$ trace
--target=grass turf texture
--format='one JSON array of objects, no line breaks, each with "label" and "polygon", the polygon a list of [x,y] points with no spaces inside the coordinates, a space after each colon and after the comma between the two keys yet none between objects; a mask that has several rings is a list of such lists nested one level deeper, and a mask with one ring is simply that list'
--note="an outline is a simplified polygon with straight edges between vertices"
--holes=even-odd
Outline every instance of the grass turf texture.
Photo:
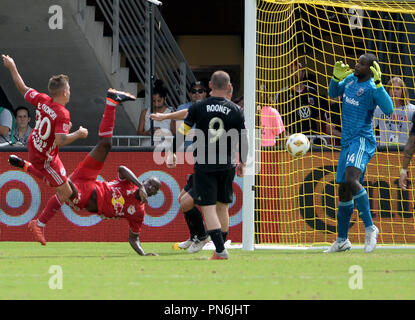
[{"label": "grass turf texture", "polygon": [[[142,243],[146,252],[157,252],[159,256],[140,257],[125,243],[49,243],[44,247],[37,243],[27,242],[2,242],[0,246],[0,299],[129,299],[152,300],[235,300],[320,299],[413,299],[415,295],[415,250],[389,249],[379,249],[370,254],[365,254],[362,249],[342,253],[326,254],[319,251],[288,251],[258,250],[251,252],[238,249],[229,250],[230,259],[226,261],[208,261],[212,251],[203,250],[196,254],[172,250],[172,243]],[[63,274],[63,289],[50,290],[48,283],[53,274],[48,273],[52,264],[61,266]],[[356,264],[362,268],[363,288],[352,290],[349,286],[349,280],[354,274],[349,273],[349,268]]]}]

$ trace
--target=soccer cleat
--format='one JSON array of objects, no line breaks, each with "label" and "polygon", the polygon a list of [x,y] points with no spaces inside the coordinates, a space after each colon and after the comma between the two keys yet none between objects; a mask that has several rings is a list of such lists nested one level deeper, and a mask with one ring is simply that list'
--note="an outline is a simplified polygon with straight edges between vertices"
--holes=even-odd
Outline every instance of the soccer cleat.
[{"label": "soccer cleat", "polygon": [[365,234],[365,242],[364,251],[365,253],[369,253],[373,251],[375,249],[379,232],[378,228],[375,225],[373,231],[366,231]]},{"label": "soccer cleat", "polygon": [[173,249],[178,250],[185,250],[189,248],[193,243],[194,242],[190,239],[187,240],[182,242],[176,243],[173,245]]},{"label": "soccer cleat", "polygon": [[210,241],[210,236],[207,236],[204,240],[200,240],[196,238],[187,251],[192,254],[192,253],[196,253],[200,251],[205,245],[207,243]]},{"label": "soccer cleat", "polygon": [[350,241],[349,240],[349,239],[344,240],[346,241],[340,241],[342,242],[335,241],[330,248],[324,251],[324,252],[328,253],[337,252],[341,252],[350,250],[352,246]]},{"label": "soccer cleat", "polygon": [[109,98],[119,103],[126,101],[133,101],[137,98],[135,96],[130,93],[122,91],[120,91],[110,88],[107,92],[107,98]]},{"label": "soccer cleat", "polygon": [[32,233],[36,241],[40,242],[42,245],[46,245],[46,241],[43,232],[43,228],[39,227],[37,224],[37,220],[31,220],[28,225],[28,228]]},{"label": "soccer cleat", "polygon": [[27,161],[22,159],[15,155],[10,155],[8,160],[9,164],[15,167],[17,167],[22,169],[25,171],[27,171],[27,169],[30,164],[31,163]]},{"label": "soccer cleat", "polygon": [[227,260],[229,258],[228,253],[226,249],[223,250],[223,251],[219,253],[215,251],[214,251],[212,256],[208,259],[211,260]]}]

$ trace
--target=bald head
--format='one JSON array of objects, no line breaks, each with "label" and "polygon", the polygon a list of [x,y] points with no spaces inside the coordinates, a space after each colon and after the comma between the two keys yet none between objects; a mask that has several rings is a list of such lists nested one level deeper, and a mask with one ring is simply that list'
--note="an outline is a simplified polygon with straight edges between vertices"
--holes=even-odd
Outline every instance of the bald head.
[{"label": "bald head", "polygon": [[220,70],[213,73],[210,80],[212,88],[212,90],[224,90],[228,91],[229,89],[228,87],[230,83],[230,77],[228,73]]},{"label": "bald head", "polygon": [[156,177],[152,176],[144,181],[143,184],[143,185],[146,190],[148,196],[150,197],[156,194],[158,194],[157,193],[161,187],[161,183],[159,179]]}]

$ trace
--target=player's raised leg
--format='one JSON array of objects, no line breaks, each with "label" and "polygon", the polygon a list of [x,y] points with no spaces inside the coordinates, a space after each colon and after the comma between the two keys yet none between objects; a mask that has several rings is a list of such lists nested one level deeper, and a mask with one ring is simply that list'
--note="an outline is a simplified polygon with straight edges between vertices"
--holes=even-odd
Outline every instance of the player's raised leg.
[{"label": "player's raised leg", "polygon": [[137,98],[135,96],[127,92],[119,91],[111,88],[107,92],[106,102],[105,107],[104,113],[100,123],[98,135],[99,136],[99,140],[97,144],[90,153],[90,156],[94,159],[99,162],[104,163],[105,160],[112,146],[112,139],[115,121],[116,108],[118,104],[127,101],[133,101]]},{"label": "player's raised leg", "polygon": [[21,158],[16,155],[10,155],[8,160],[9,164],[17,168],[19,168],[33,176],[46,182],[43,173],[35,168],[30,162]]}]

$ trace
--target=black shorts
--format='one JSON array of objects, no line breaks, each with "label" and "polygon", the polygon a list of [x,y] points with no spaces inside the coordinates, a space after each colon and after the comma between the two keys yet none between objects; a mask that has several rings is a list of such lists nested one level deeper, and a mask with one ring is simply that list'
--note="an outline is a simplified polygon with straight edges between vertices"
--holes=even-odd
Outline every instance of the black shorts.
[{"label": "black shorts", "polygon": [[225,170],[208,172],[195,169],[193,176],[193,187],[195,194],[194,200],[200,205],[205,206],[210,205],[214,205],[218,202],[229,204],[233,202],[233,182],[235,175],[235,168]]},{"label": "black shorts", "polygon": [[191,174],[187,176],[187,182],[185,186],[184,185],[184,189],[194,200],[195,202],[196,197],[195,192],[193,186],[193,174]]}]

